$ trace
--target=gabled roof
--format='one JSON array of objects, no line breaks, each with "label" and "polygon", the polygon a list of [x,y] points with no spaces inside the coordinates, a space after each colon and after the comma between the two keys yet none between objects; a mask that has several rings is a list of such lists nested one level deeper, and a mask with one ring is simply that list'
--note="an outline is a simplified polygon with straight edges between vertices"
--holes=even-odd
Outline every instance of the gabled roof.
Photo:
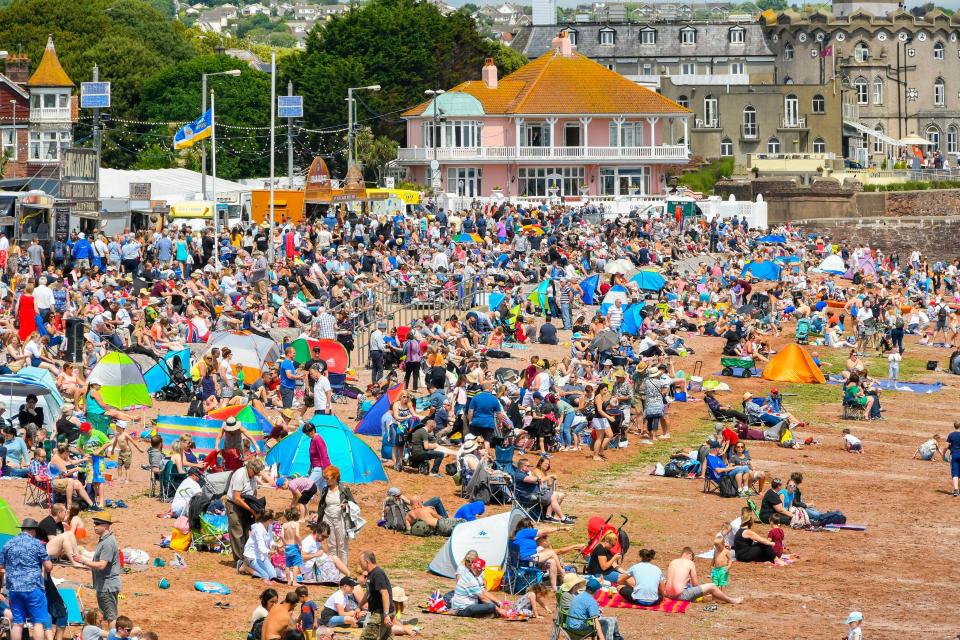
[{"label": "gabled roof", "polygon": [[37,68],[28,81],[27,86],[32,87],[74,87],[75,85],[60,64],[54,45],[52,36],[50,36],[41,60]]},{"label": "gabled roof", "polygon": [[[690,114],[689,110],[653,91],[637,84],[578,53],[565,56],[555,51],[549,51],[515,72],[500,79],[496,88],[488,88],[483,81],[470,81],[459,84],[449,91],[470,94],[480,102],[487,115],[560,114]],[[404,116],[422,116],[431,102],[427,101],[405,112]]]}]

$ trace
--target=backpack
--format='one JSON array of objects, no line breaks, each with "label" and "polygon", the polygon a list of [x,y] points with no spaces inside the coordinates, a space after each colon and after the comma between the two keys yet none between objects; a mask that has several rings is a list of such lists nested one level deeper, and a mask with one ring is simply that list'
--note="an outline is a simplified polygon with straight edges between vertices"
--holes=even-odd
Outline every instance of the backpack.
[{"label": "backpack", "polygon": [[720,497],[727,498],[733,498],[738,497],[738,492],[736,484],[736,481],[732,475],[721,475],[718,484]]},{"label": "backpack", "polygon": [[431,537],[435,532],[435,530],[422,520],[416,520],[410,528],[409,533],[414,536],[421,537]]},{"label": "backpack", "polygon": [[395,531],[406,532],[407,530],[406,517],[409,509],[405,502],[398,497],[388,496],[383,503],[383,512],[384,528]]},{"label": "backpack", "polygon": [[948,313],[947,314],[947,309],[946,305],[941,305],[938,312],[938,320],[944,322],[942,321],[946,321]]},{"label": "backpack", "polygon": [[847,519],[843,513],[838,511],[832,511],[821,514],[817,522],[821,526],[846,524]]},{"label": "backpack", "polygon": [[262,630],[265,618],[260,618],[253,623],[247,635],[247,640],[262,640]]}]

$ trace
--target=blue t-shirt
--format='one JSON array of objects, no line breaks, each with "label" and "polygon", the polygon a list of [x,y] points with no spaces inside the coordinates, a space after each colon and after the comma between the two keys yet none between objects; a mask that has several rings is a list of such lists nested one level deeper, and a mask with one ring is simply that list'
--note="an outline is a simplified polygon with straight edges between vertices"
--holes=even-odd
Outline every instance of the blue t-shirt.
[{"label": "blue t-shirt", "polygon": [[723,473],[716,470],[719,468],[723,468],[726,466],[723,460],[720,456],[708,455],[707,458],[707,465],[708,473],[713,477],[719,477]]},{"label": "blue t-shirt", "polygon": [[472,428],[494,429],[496,425],[495,418],[496,414],[502,410],[499,400],[492,394],[488,392],[480,392],[470,401],[468,409],[472,409],[473,413],[470,426]]},{"label": "blue t-shirt", "polygon": [[592,627],[592,619],[600,616],[600,609],[597,602],[590,593],[583,591],[575,596],[569,607],[567,617],[567,627],[572,630],[582,630]]},{"label": "blue t-shirt", "polygon": [[520,560],[528,560],[537,554],[537,543],[536,539],[537,533],[537,529],[531,528],[523,528],[516,532],[513,543],[518,553]]},{"label": "blue t-shirt", "polygon": [[659,585],[662,578],[663,574],[660,568],[653,564],[648,562],[640,562],[630,567],[626,573],[633,577],[636,583],[631,595],[634,600],[640,602],[651,603],[656,602],[659,598]]},{"label": "blue t-shirt", "polygon": [[303,629],[308,630],[313,629],[316,616],[317,606],[315,602],[310,601],[301,604],[301,624]]},{"label": "blue t-shirt", "polygon": [[288,372],[290,376],[296,374],[296,364],[293,360],[285,359],[281,362],[280,369],[280,386],[289,389],[294,389],[296,386],[296,378],[292,379],[288,378]]},{"label": "blue t-shirt", "polygon": [[462,519],[468,521],[473,521],[485,512],[485,506],[483,501],[478,500],[471,502],[465,504],[458,509],[454,515],[454,519]]},{"label": "blue t-shirt", "polygon": [[960,431],[954,431],[947,435],[947,442],[949,445],[952,458],[960,455]]}]

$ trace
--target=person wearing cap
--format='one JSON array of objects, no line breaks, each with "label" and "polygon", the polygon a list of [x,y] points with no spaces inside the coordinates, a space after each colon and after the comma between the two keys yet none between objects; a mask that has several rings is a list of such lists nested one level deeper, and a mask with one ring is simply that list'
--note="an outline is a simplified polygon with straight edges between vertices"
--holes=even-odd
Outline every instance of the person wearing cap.
[{"label": "person wearing cap", "polygon": [[848,630],[847,640],[862,640],[862,626],[864,617],[862,613],[858,611],[852,611],[847,617],[844,622],[844,624],[848,625],[849,631]]},{"label": "person wearing cap", "polygon": [[0,551],[0,572],[5,580],[9,603],[12,613],[12,638],[22,638],[23,630],[28,616],[32,625],[30,636],[33,640],[44,640],[44,626],[50,626],[51,622],[45,589],[44,574],[52,571],[53,566],[44,545],[37,537],[40,526],[34,518],[25,518],[20,526],[20,534],[7,541]]},{"label": "person wearing cap", "polygon": [[170,507],[171,514],[176,518],[187,514],[189,509],[189,504],[192,497],[200,493],[203,489],[199,483],[204,471],[199,467],[189,467],[187,470],[187,476],[176,488]]},{"label": "person wearing cap", "polygon": [[232,471],[240,468],[243,464],[243,455],[247,448],[243,445],[246,440],[249,449],[256,450],[256,443],[252,435],[237,420],[235,416],[230,416],[223,423],[216,437],[214,447],[215,452],[219,451],[220,455],[223,459],[225,470]]},{"label": "person wearing cap", "polygon": [[346,576],[340,579],[339,588],[331,594],[324,604],[323,608],[320,613],[320,623],[328,628],[341,627],[358,627],[363,615],[353,591],[358,584],[356,580]]},{"label": "person wearing cap", "polygon": [[387,329],[387,323],[383,321],[379,321],[373,333],[372,331],[369,338],[369,352],[371,367],[371,381],[377,384],[382,377],[384,372],[384,361],[386,346],[383,332]]},{"label": "person wearing cap", "polygon": [[561,593],[559,606],[567,610],[565,625],[566,630],[582,636],[592,629],[597,640],[622,640],[618,627],[618,620],[614,617],[603,617],[599,606],[591,594],[585,590],[586,582],[584,577],[575,573],[567,573],[560,588]]},{"label": "person wearing cap", "polygon": [[710,438],[707,442],[709,453],[706,461],[707,465],[706,472],[708,477],[719,484],[720,476],[731,475],[735,480],[738,492],[742,498],[750,495],[749,483],[753,478],[749,466],[736,466],[731,463],[725,462],[720,454],[721,444],[716,438]]},{"label": "person wearing cap", "polygon": [[506,611],[501,607],[497,598],[486,589],[483,574],[486,563],[482,558],[476,558],[470,565],[467,571],[460,571],[451,603],[451,608],[458,617],[471,617],[506,616]]},{"label": "person wearing cap", "polygon": [[97,603],[104,616],[105,622],[112,623],[117,619],[118,611],[119,594],[121,589],[121,568],[118,543],[111,529],[113,522],[111,512],[104,511],[93,515],[94,533],[100,538],[91,560],[79,554],[73,555],[74,562],[85,565],[91,569],[93,581],[93,586],[96,592]]},{"label": "person wearing cap", "polygon": [[297,372],[297,364],[295,360],[295,349],[292,347],[287,347],[284,353],[284,358],[280,364],[280,383],[279,388],[282,405],[282,408],[292,408],[297,382],[306,377],[306,372]]}]

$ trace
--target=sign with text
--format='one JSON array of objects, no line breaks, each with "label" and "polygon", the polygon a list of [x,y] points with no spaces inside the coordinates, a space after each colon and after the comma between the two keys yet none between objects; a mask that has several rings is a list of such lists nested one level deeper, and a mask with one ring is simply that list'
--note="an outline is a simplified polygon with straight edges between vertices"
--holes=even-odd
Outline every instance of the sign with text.
[{"label": "sign with text", "polygon": [[100,210],[97,154],[96,149],[70,148],[63,151],[63,162],[61,171],[60,198],[72,201],[71,210],[77,212],[96,213]]},{"label": "sign with text", "polygon": [[150,201],[152,194],[152,187],[151,183],[139,183],[131,182],[129,185],[129,200],[146,201]]},{"label": "sign with text", "polygon": [[303,96],[278,96],[278,117],[283,118],[303,118]]},{"label": "sign with text", "polygon": [[110,108],[110,82],[83,82],[81,85],[81,93],[80,106],[83,108]]},{"label": "sign with text", "polygon": [[58,241],[67,242],[69,234],[69,221],[71,209],[69,204],[63,203],[59,203],[53,209],[55,218],[54,225],[54,239]]}]

